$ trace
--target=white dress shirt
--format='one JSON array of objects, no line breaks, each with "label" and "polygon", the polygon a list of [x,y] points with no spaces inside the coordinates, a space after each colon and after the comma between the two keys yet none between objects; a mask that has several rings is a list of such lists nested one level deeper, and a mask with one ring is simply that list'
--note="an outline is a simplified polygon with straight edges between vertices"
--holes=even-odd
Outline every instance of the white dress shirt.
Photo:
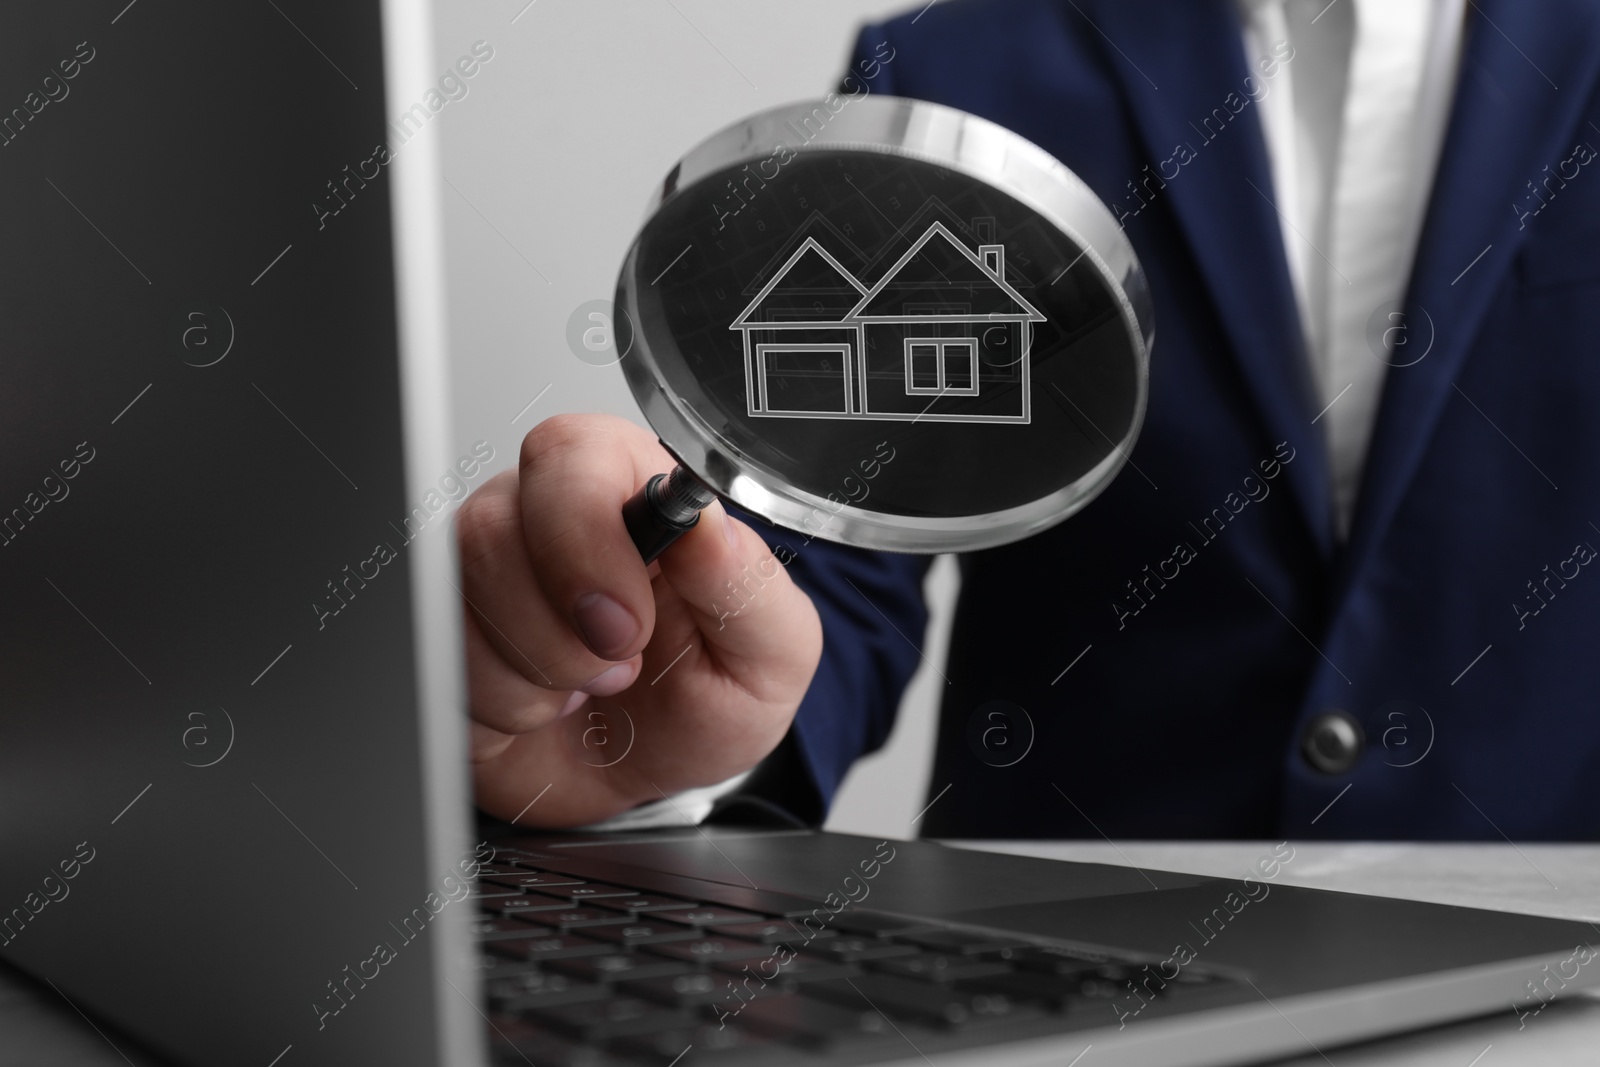
[{"label": "white dress shirt", "polygon": [[671,798],[648,802],[581,829],[611,831],[630,831],[658,827],[699,825],[709,814],[715,801],[722,796],[734,792],[752,772],[746,771],[717,784],[691,789],[675,794]]},{"label": "white dress shirt", "polygon": [[1405,365],[1421,355],[1407,350],[1408,332],[1400,312],[1445,131],[1461,48],[1465,0],[1239,0],[1246,53],[1252,64],[1285,39],[1294,50],[1259,103],[1285,248],[1307,350],[1324,407],[1318,417],[1328,440],[1338,533],[1347,536],[1387,367]]},{"label": "white dress shirt", "polygon": [[[1347,535],[1387,366],[1409,362],[1400,310],[1442,142],[1459,59],[1465,0],[1239,0],[1245,55],[1253,71],[1276,43],[1286,40],[1294,50],[1258,101],[1285,250],[1307,348],[1325,408],[1317,418],[1328,438],[1338,532]],[[718,798],[740,787],[746,774],[638,807],[587,829],[626,830],[700,823]]]}]

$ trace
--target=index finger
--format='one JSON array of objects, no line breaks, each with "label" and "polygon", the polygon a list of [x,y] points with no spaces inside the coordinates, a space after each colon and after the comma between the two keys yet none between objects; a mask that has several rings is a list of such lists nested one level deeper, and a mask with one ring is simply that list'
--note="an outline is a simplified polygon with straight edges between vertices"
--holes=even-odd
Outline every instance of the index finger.
[{"label": "index finger", "polygon": [[563,617],[590,653],[604,660],[623,661],[639,653],[647,643],[655,621],[655,605],[648,572],[627,531],[621,512],[623,504],[649,476],[672,465],[672,459],[648,432],[624,420],[604,416],[555,417],[540,424],[525,438],[519,471],[523,540],[537,583],[556,612]]}]

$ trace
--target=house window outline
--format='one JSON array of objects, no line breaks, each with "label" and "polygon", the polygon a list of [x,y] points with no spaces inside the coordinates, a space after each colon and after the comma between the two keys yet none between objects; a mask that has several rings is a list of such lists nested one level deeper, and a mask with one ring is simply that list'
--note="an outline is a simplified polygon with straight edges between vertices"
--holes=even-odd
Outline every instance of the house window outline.
[{"label": "house window outline", "polygon": [[[823,416],[836,417],[850,414],[852,410],[853,381],[851,344],[843,343],[816,342],[806,343],[773,342],[755,344],[755,349],[760,406],[763,414],[781,417],[790,416]],[[826,352],[839,354],[842,366],[843,406],[838,410],[783,409],[775,411],[771,408],[768,389],[768,355],[795,352]]]},{"label": "house window outline", "polygon": [[[903,341],[905,356],[905,388],[907,395],[952,396],[979,396],[977,338],[929,337],[906,337]],[[936,373],[936,384],[931,387],[914,385],[913,366],[913,347],[932,347]],[[959,349],[967,361],[968,387],[953,388],[948,385],[947,362],[950,352]]]}]

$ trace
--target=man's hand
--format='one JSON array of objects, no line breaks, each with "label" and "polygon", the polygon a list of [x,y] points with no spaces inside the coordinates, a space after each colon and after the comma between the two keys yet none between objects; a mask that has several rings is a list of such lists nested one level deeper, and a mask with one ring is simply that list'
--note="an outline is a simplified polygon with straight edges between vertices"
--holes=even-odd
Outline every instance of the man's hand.
[{"label": "man's hand", "polygon": [[624,528],[620,507],[652,475],[671,469],[673,461],[648,432],[620,418],[587,415],[553,417],[536,426],[524,439],[518,472],[496,475],[462,505],[458,517],[475,785],[479,807],[525,826],[583,825],[689,787],[711,785],[752,767],[780,742],[815,671],[823,643],[817,611],[756,533],[712,503],[696,525],[647,569]]}]

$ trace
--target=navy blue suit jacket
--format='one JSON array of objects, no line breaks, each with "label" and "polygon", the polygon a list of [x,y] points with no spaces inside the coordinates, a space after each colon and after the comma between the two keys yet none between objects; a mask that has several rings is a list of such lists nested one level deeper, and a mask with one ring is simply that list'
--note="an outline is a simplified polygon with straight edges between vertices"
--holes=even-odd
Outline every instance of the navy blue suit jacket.
[{"label": "navy blue suit jacket", "polygon": [[[1458,87],[1405,306],[1390,367],[1348,544],[1335,536],[1327,456],[1284,255],[1255,94],[1271,82],[1246,64],[1231,0],[952,0],[864,30],[851,67],[872,91],[950,104],[1015,130],[1065,162],[1117,212],[1148,274],[1157,316],[1148,415],[1131,462],[1103,495],[1064,525],[1019,544],[965,556],[930,796],[951,784],[918,827],[929,836],[1462,838],[1593,839],[1600,837],[1600,564],[1600,392],[1600,6],[1584,0],[1479,0],[1470,6]],[[885,740],[904,683],[921,659],[923,558],[851,551],[769,528],[769,537],[798,551],[790,569],[815,599],[826,625],[824,660],[786,742],[825,805],[854,759]],[[1299,752],[1308,719],[1341,708],[1361,722],[1367,743],[1349,773],[1320,773]],[[992,699],[1023,707],[1035,731],[1031,752],[1007,768],[970,743],[969,722]]]}]

